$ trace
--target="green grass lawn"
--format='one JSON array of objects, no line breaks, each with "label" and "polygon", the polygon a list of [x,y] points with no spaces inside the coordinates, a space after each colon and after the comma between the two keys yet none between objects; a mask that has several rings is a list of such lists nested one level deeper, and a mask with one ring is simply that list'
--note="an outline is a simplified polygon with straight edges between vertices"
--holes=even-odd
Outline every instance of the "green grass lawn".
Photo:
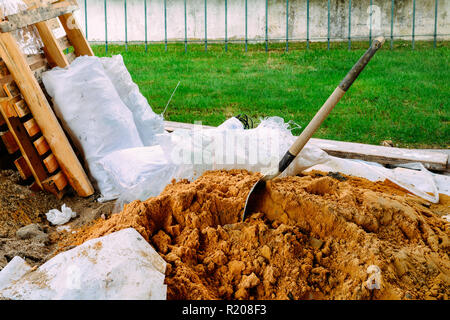
[{"label": "green grass lawn", "polygon": [[[184,44],[170,44],[166,53],[163,44],[151,44],[147,53],[142,45],[129,45],[127,53],[121,45],[109,46],[108,55],[121,53],[129,71],[155,112],[161,113],[178,82],[181,83],[165,114],[166,120],[192,123],[197,120],[207,125],[218,125],[229,117],[243,113],[257,120],[262,117],[279,116],[305,127],[316,112],[367,47],[368,42],[354,44],[351,51],[347,51],[347,43],[333,43],[331,51],[326,50],[326,44],[313,43],[310,50],[305,50],[305,44],[290,44],[289,52],[284,52],[284,44],[271,44],[269,53],[265,52],[263,44],[249,45],[248,53],[243,51],[243,45],[230,44],[226,53],[223,44],[209,44],[207,53],[201,44],[189,44],[188,53],[184,53]],[[384,140],[392,140],[396,146],[409,147],[449,147],[450,143],[450,82],[450,49],[448,43],[439,43],[435,50],[430,43],[416,42],[416,49],[412,51],[409,44],[397,43],[394,50],[390,50],[388,41],[372,60],[313,137],[376,144]],[[92,46],[98,56],[105,56],[105,46]],[[299,134],[302,129],[296,129],[293,134]]]}]

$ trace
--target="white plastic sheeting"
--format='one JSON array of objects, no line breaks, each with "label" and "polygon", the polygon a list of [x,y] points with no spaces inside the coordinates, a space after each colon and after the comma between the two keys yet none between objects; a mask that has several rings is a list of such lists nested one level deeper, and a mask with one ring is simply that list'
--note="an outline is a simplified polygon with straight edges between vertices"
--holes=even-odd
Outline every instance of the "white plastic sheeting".
[{"label": "white plastic sheeting", "polygon": [[0,287],[0,297],[11,299],[38,300],[83,300],[87,299],[98,300],[123,300],[127,299],[146,300],[166,300],[167,288],[164,283],[166,263],[145,239],[134,228],[127,228],[100,238],[90,240],[75,248],[57,255],[32,272],[22,259],[13,259],[0,273],[0,280],[4,279]]},{"label": "white plastic sheeting", "polygon": [[[160,145],[149,148],[134,148],[115,152],[102,159],[100,163],[113,178],[121,190],[121,194],[114,210],[119,212],[124,204],[137,199],[145,200],[152,196],[157,196],[172,179],[185,179],[194,180],[208,170],[233,169],[244,169],[263,172],[277,166],[280,158],[290,146],[295,138],[291,133],[289,126],[282,118],[272,117],[261,121],[257,128],[245,130],[241,122],[235,118],[230,118],[217,128],[203,129],[200,126],[192,130],[180,129],[170,133],[162,134],[155,136]],[[328,155],[320,149],[309,145],[303,149],[301,154],[287,170],[285,174],[291,174],[295,171],[301,171],[311,166],[328,160]]]},{"label": "white plastic sheeting", "polygon": [[[156,135],[160,146],[128,149],[112,153],[99,162],[113,176],[121,194],[115,208],[116,213],[122,209],[123,204],[137,199],[145,200],[152,196],[157,196],[172,179],[185,179],[194,180],[207,170],[232,169],[246,169],[250,171],[266,172],[277,168],[279,160],[289,148],[296,138],[291,133],[289,124],[279,117],[273,117],[262,120],[258,128],[246,130],[237,118],[230,118],[217,128],[203,130],[199,127],[192,130],[180,129],[171,133]],[[433,174],[426,170],[421,164],[416,165],[420,171],[401,168],[387,169],[378,164],[355,160],[342,159],[330,156],[326,152],[308,143],[299,155],[281,176],[295,175],[305,170],[337,171],[350,175],[367,178],[372,181],[388,179],[416,195],[434,203],[439,202],[439,193],[449,194],[450,179],[446,176]]]}]

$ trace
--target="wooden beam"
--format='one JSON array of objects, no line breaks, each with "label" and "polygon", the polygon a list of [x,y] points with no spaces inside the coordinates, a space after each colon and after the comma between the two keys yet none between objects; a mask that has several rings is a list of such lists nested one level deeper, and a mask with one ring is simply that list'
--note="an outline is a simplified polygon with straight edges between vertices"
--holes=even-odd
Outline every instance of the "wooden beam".
[{"label": "wooden beam", "polygon": [[441,153],[422,151],[411,149],[388,147],[349,142],[338,141],[312,138],[309,143],[325,151],[330,155],[343,158],[356,159],[394,165],[415,162],[421,162],[426,168],[439,171],[446,171],[447,169],[448,155]]},{"label": "wooden beam", "polygon": [[95,56],[79,25],[72,13],[68,13],[59,17],[61,23],[66,33],[69,40],[72,45],[77,56],[84,56],[82,55]]},{"label": "wooden beam", "polygon": [[7,16],[7,20],[0,22],[0,32],[5,33],[13,31],[31,25],[54,18],[58,17],[64,14],[71,13],[79,8],[77,5],[70,1],[65,1],[56,3],[29,9],[16,14]]},{"label": "wooden beam", "polygon": [[10,33],[0,33],[0,55],[7,66],[16,83],[21,90],[22,95],[48,143],[60,166],[67,178],[70,184],[79,195],[85,197],[93,194],[94,190],[80,162],[77,157],[44,94],[27,63],[14,38]]},{"label": "wooden beam", "polygon": [[37,22],[35,25],[39,33],[41,38],[44,45],[44,51],[49,61],[54,62],[56,66],[63,68],[69,66],[69,62],[67,58],[63,52],[58,41],[54,36],[52,31],[45,20],[41,22]]},{"label": "wooden beam", "polygon": [[[331,140],[312,138],[308,143],[323,150],[329,154],[337,157],[355,159],[376,162],[383,164],[401,164],[413,162],[420,162],[427,168],[438,171],[445,171],[449,170],[448,163],[449,158],[447,154],[441,153],[410,149],[389,147]],[[192,129],[194,124],[183,123],[170,121],[164,121],[166,131],[172,132],[176,129]],[[211,126],[203,126],[204,129],[215,128]]]}]

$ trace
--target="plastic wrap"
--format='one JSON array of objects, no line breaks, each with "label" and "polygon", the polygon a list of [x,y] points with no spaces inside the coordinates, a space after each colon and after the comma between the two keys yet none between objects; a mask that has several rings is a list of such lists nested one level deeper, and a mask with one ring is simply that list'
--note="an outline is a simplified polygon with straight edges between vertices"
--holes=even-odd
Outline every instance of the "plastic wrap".
[{"label": "plastic wrap", "polygon": [[[102,159],[100,163],[110,173],[121,192],[120,196],[114,209],[115,213],[120,211],[124,204],[137,199],[145,200],[152,196],[157,196],[172,179],[185,179],[194,180],[208,170],[231,169],[246,169],[250,171],[263,171],[278,165],[279,159],[291,145],[295,138],[291,133],[288,123],[284,122],[282,118],[272,117],[261,121],[260,125],[256,129],[244,130],[242,123],[237,118],[230,118],[217,128],[209,129],[196,128],[192,130],[179,129],[171,133],[160,134],[155,136],[159,146],[148,148],[139,148],[117,151]],[[302,170],[316,164],[324,162],[328,159],[328,155],[318,148],[307,146],[285,174],[293,170]]]},{"label": "plastic wrap", "polygon": [[35,26],[29,26],[24,28],[15,30],[12,33],[18,44],[23,54],[29,55],[39,54],[43,52],[42,49],[44,45],[37,30]]},{"label": "plastic wrap", "polygon": [[98,162],[102,158],[112,152],[119,150],[143,146],[131,112],[124,104],[120,98],[113,84],[105,72],[99,58],[95,57],[84,56],[77,58],[67,69],[55,68],[50,71],[43,73],[43,81],[47,91],[54,101],[54,110],[74,142],[83,155],[90,172],[103,196],[100,200],[108,200],[116,198],[119,194],[109,175]]},{"label": "plastic wrap", "polygon": [[109,57],[101,58],[102,64],[106,73],[111,80],[124,104],[129,108],[133,115],[134,120],[141,139],[145,146],[151,146],[155,144],[154,134],[164,133],[163,117],[155,113],[144,96],[140,92],[138,87],[133,81],[124,63],[121,55],[117,55],[110,58]]}]

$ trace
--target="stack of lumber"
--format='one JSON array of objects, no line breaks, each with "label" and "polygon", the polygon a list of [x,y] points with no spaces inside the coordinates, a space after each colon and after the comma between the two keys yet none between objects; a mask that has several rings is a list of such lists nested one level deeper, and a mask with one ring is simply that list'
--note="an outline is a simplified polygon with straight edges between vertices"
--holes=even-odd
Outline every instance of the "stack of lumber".
[{"label": "stack of lumber", "polygon": [[[94,190],[66,135],[53,112],[52,104],[42,85],[41,76],[43,72],[54,66],[67,67],[74,58],[81,55],[94,55],[72,14],[77,7],[76,0],[27,0],[28,10],[6,17],[0,24],[0,135],[7,152],[15,157],[14,163],[23,179],[31,179],[33,188],[49,191],[59,197],[63,195],[69,185],[81,196],[85,197],[93,194]],[[43,54],[29,55],[23,54],[17,41],[11,33],[16,30],[31,25],[36,27],[44,45]],[[63,27],[65,35],[56,39],[54,30]]]}]

